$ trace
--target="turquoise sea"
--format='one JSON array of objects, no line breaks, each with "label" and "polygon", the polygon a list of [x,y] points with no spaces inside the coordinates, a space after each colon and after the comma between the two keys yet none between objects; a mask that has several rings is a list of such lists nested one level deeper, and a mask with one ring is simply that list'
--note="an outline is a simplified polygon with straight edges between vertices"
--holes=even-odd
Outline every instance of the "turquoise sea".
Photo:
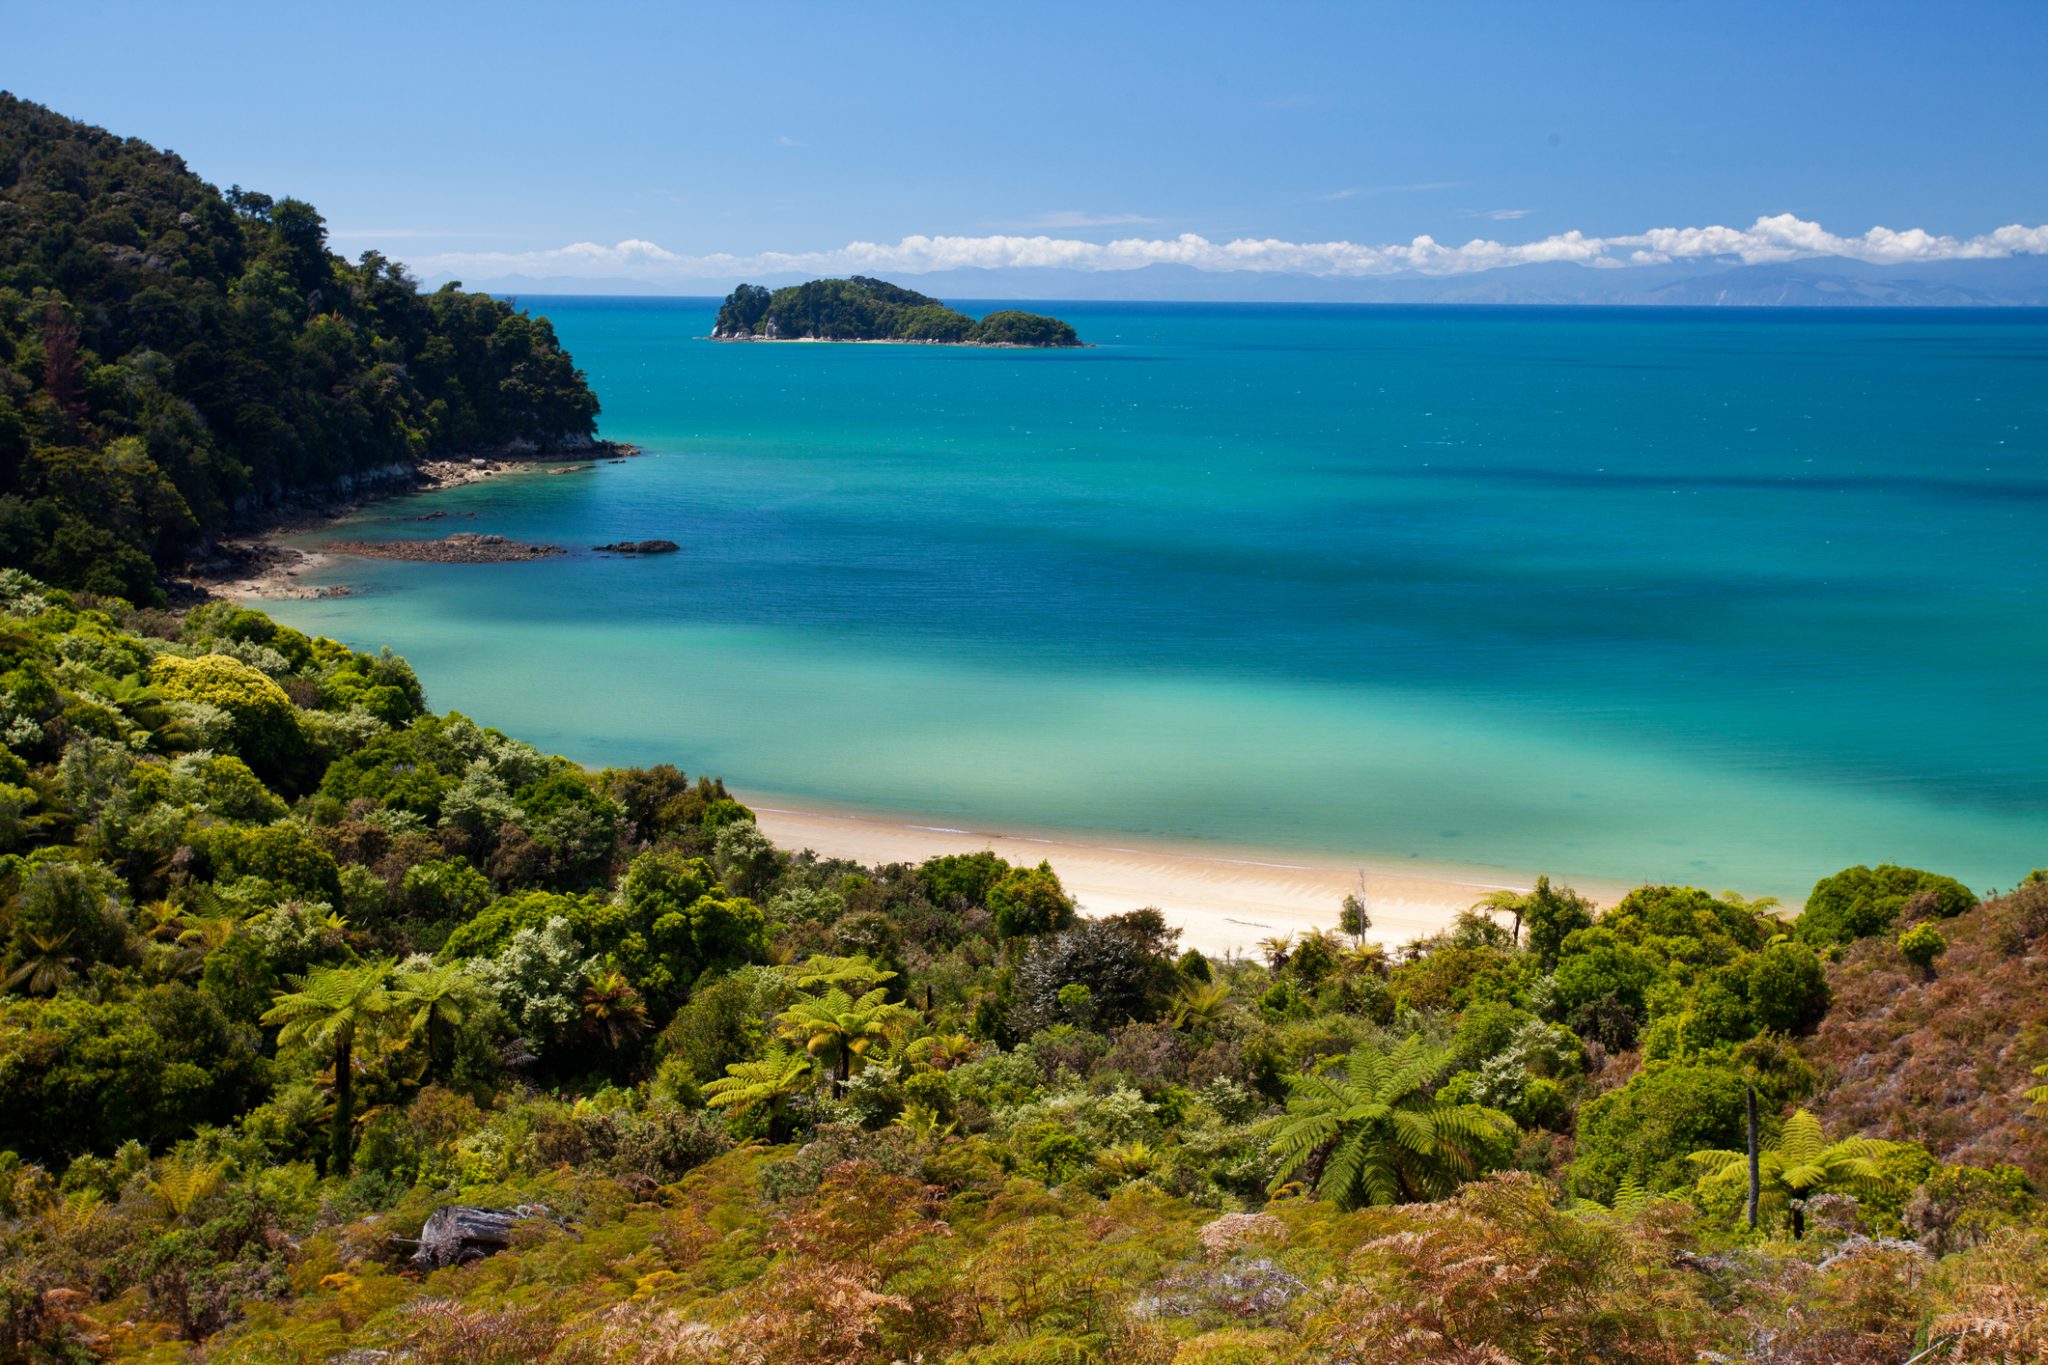
[{"label": "turquoise sea", "polygon": [[[347,560],[331,571],[355,596],[268,605],[281,620],[411,658],[432,700],[589,763],[671,761],[757,792],[913,812],[974,829],[1025,824],[1618,879],[1655,878],[1800,898],[1818,876],[1855,862],[1906,861],[2003,888],[2048,858],[2048,314],[1050,304],[1096,345],[1076,352],[710,343],[711,301],[537,298],[604,400],[603,434],[646,447],[647,457],[559,476],[525,475],[370,508],[349,535],[437,536],[468,528],[575,547],[562,559],[478,567]],[[600,541],[675,538],[684,553],[640,562],[588,553]]]}]

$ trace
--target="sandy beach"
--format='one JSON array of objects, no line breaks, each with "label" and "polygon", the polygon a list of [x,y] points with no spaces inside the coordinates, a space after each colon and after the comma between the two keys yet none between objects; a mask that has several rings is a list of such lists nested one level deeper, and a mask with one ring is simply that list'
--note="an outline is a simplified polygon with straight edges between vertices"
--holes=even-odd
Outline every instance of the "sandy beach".
[{"label": "sandy beach", "polygon": [[[779,846],[874,864],[920,861],[943,854],[990,850],[1013,863],[1049,862],[1084,913],[1111,914],[1143,907],[1157,907],[1182,933],[1182,944],[1210,954],[1253,953],[1262,939],[1335,926],[1342,897],[1363,890],[1374,924],[1372,939],[1394,946],[1440,928],[1465,908],[1499,888],[1528,889],[1534,878],[1496,870],[1387,865],[1284,852],[1264,852],[1211,845],[1145,841],[1107,834],[985,831],[949,827],[941,820],[798,807],[774,797],[746,797],[763,831]],[[1606,905],[1629,889],[1619,884],[1577,880],[1574,887]]]}]

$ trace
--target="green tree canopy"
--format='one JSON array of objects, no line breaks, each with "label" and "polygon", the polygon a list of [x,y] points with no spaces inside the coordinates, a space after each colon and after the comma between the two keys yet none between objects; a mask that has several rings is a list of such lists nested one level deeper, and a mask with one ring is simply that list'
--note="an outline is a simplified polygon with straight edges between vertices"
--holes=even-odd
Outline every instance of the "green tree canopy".
[{"label": "green tree canopy", "polygon": [[1921,909],[1928,917],[1949,918],[1973,908],[1979,901],[1973,892],[1952,878],[1914,868],[1885,864],[1874,868],[1859,865],[1818,881],[1793,929],[1800,938],[1818,946],[1847,943],[1860,938],[1889,933],[1909,904]]},{"label": "green tree canopy", "polygon": [[1073,924],[1075,908],[1048,862],[1041,862],[1035,869],[1012,868],[988,889],[988,904],[994,916],[997,932],[1005,938],[1033,937],[1057,932]]}]

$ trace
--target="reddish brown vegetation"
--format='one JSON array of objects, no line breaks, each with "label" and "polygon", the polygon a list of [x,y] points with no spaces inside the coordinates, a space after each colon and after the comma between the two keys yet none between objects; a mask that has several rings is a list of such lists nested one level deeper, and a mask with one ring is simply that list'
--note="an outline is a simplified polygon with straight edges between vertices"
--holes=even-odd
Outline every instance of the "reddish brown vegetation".
[{"label": "reddish brown vegetation", "polygon": [[1941,925],[1950,947],[1930,981],[1885,937],[1855,943],[1829,974],[1835,1001],[1806,1052],[1831,1080],[1817,1108],[1828,1131],[1921,1142],[1945,1161],[1987,1166],[2004,1161],[2021,1166],[2036,1183],[2048,1183],[2048,1121],[2029,1115],[2023,1092],[2035,1082],[2029,1072],[2048,1058],[2048,884],[2031,883]]}]

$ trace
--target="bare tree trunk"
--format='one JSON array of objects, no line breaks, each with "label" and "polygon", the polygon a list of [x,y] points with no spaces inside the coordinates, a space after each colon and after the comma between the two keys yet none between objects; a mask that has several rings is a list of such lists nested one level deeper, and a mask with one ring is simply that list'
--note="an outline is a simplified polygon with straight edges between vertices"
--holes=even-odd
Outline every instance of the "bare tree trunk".
[{"label": "bare tree trunk", "polygon": [[1748,1226],[1753,1232],[1758,1222],[1760,1191],[1760,1167],[1758,1122],[1756,1097],[1753,1084],[1746,1084],[1745,1104],[1747,1131],[1747,1171],[1748,1175],[1746,1216]]}]

